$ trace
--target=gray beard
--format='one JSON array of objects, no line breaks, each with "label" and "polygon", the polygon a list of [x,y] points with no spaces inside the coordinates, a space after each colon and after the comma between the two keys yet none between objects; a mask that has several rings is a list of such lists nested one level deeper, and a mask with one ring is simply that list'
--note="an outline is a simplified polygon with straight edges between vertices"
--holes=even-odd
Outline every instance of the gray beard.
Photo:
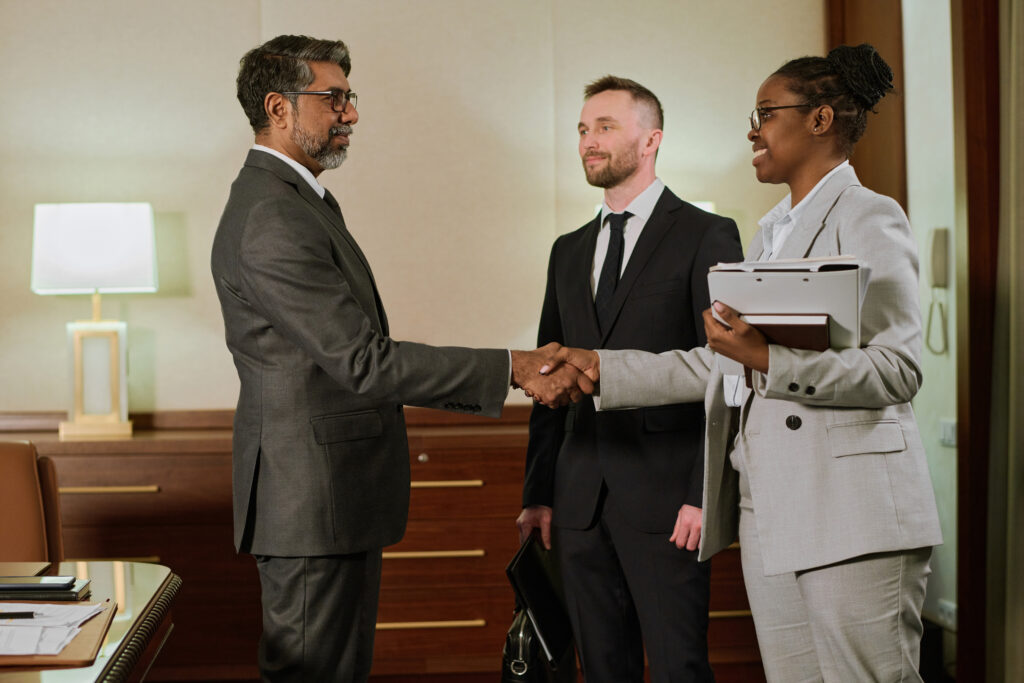
[{"label": "gray beard", "polygon": [[351,126],[344,126],[332,127],[326,137],[318,137],[314,134],[304,129],[295,121],[292,139],[310,158],[314,160],[325,170],[329,170],[339,167],[345,160],[347,156],[347,146],[336,150],[331,147],[331,136],[341,134],[351,134]]},{"label": "gray beard", "polygon": [[592,170],[587,168],[585,161],[583,163],[585,173],[588,183],[596,187],[607,189],[616,186],[631,176],[637,169],[639,165],[639,154],[631,146],[627,153],[620,157],[610,156],[608,162],[604,167],[597,170]]}]

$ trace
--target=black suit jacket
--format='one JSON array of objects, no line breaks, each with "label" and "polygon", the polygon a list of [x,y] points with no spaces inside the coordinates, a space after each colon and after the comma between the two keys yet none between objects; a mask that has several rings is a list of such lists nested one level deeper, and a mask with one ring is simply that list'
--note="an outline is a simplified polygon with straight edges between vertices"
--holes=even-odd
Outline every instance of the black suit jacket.
[{"label": "black suit jacket", "polygon": [[[546,291],[539,328],[538,345],[554,342],[584,348],[635,349],[657,352],[705,345],[702,312],[710,305],[707,282],[708,268],[718,262],[742,261],[742,247],[735,221],[704,211],[679,199],[666,187],[647,222],[623,272],[613,300],[614,319],[608,330],[601,335],[594,307],[591,278],[600,215],[582,228],[557,239],[551,251]],[[702,403],[679,404],[625,411],[596,412],[589,396],[578,404],[555,410],[536,405],[531,414],[523,505],[551,505],[555,526],[586,529],[593,519],[603,481],[607,484],[631,525],[646,532],[671,532],[679,509],[684,503],[700,507],[702,497],[704,413]]]},{"label": "black suit jacket", "polygon": [[499,416],[508,389],[508,351],[434,347],[388,338],[386,318],[368,262],[343,221],[291,166],[267,153],[253,149],[235,181],[213,242],[211,268],[224,319],[227,344],[234,358],[241,386],[234,424],[233,469],[235,544],[242,551],[275,556],[308,556],[358,552],[395,543],[404,535],[409,499],[409,459],[402,404]]}]

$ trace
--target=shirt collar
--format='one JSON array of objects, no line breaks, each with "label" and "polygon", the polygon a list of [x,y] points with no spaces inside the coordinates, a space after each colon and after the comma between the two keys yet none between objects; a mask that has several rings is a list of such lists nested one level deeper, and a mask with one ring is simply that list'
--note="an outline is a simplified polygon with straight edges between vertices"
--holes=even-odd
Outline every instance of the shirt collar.
[{"label": "shirt collar", "polygon": [[[665,187],[664,183],[658,178],[656,178],[649,186],[633,199],[630,203],[624,210],[641,219],[641,224],[645,224],[653,212],[655,206]],[[609,214],[616,213],[609,208],[606,203],[602,202],[601,213],[601,224],[603,225],[605,220]]]},{"label": "shirt collar", "polygon": [[792,197],[791,193],[785,197],[763,217],[758,222],[762,230],[768,230],[776,224],[781,222],[788,217],[790,222],[796,224],[800,216],[823,185],[835,174],[841,169],[850,165],[848,160],[844,160],[821,178],[808,194],[795,207],[791,206]]},{"label": "shirt collar", "polygon": [[309,169],[290,157],[274,149],[258,144],[254,144],[252,149],[268,153],[280,159],[291,166],[310,186],[322,199],[325,195],[326,189],[319,184]]}]

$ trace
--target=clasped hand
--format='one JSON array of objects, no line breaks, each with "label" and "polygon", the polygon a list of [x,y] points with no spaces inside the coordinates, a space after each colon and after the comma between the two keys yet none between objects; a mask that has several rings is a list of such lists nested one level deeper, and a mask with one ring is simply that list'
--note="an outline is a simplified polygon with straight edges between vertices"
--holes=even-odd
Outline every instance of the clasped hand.
[{"label": "clasped hand", "polygon": [[562,346],[556,343],[552,343],[533,351],[512,351],[512,385],[521,389],[535,401],[551,408],[559,407],[571,402],[577,402],[585,395],[593,394],[595,384],[586,374],[582,373],[572,364],[563,361],[552,364]]},{"label": "clasped hand", "polygon": [[[769,346],[763,334],[756,328],[744,322],[736,311],[716,300],[711,308],[704,311],[703,318],[708,345],[711,350],[737,361],[750,368],[766,374],[769,364]],[[539,371],[543,376],[554,377],[567,370],[575,371],[583,379],[589,380],[589,389],[583,389],[583,393],[592,393],[600,378],[600,357],[596,351],[577,348],[563,347],[553,342],[531,353],[543,356]]]}]

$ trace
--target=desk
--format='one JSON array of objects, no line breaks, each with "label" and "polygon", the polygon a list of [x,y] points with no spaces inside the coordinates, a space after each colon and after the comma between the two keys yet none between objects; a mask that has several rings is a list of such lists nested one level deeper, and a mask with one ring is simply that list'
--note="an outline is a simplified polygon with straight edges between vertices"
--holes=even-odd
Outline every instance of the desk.
[{"label": "desk", "polygon": [[173,628],[171,608],[182,581],[167,568],[159,565],[133,562],[96,561],[92,562],[65,562],[60,565],[59,574],[91,579],[91,593],[89,602],[98,602],[109,599],[119,604],[105,640],[93,664],[87,667],[48,669],[12,669],[0,667],[0,683],[80,683],[86,681],[120,682],[142,680]]}]

